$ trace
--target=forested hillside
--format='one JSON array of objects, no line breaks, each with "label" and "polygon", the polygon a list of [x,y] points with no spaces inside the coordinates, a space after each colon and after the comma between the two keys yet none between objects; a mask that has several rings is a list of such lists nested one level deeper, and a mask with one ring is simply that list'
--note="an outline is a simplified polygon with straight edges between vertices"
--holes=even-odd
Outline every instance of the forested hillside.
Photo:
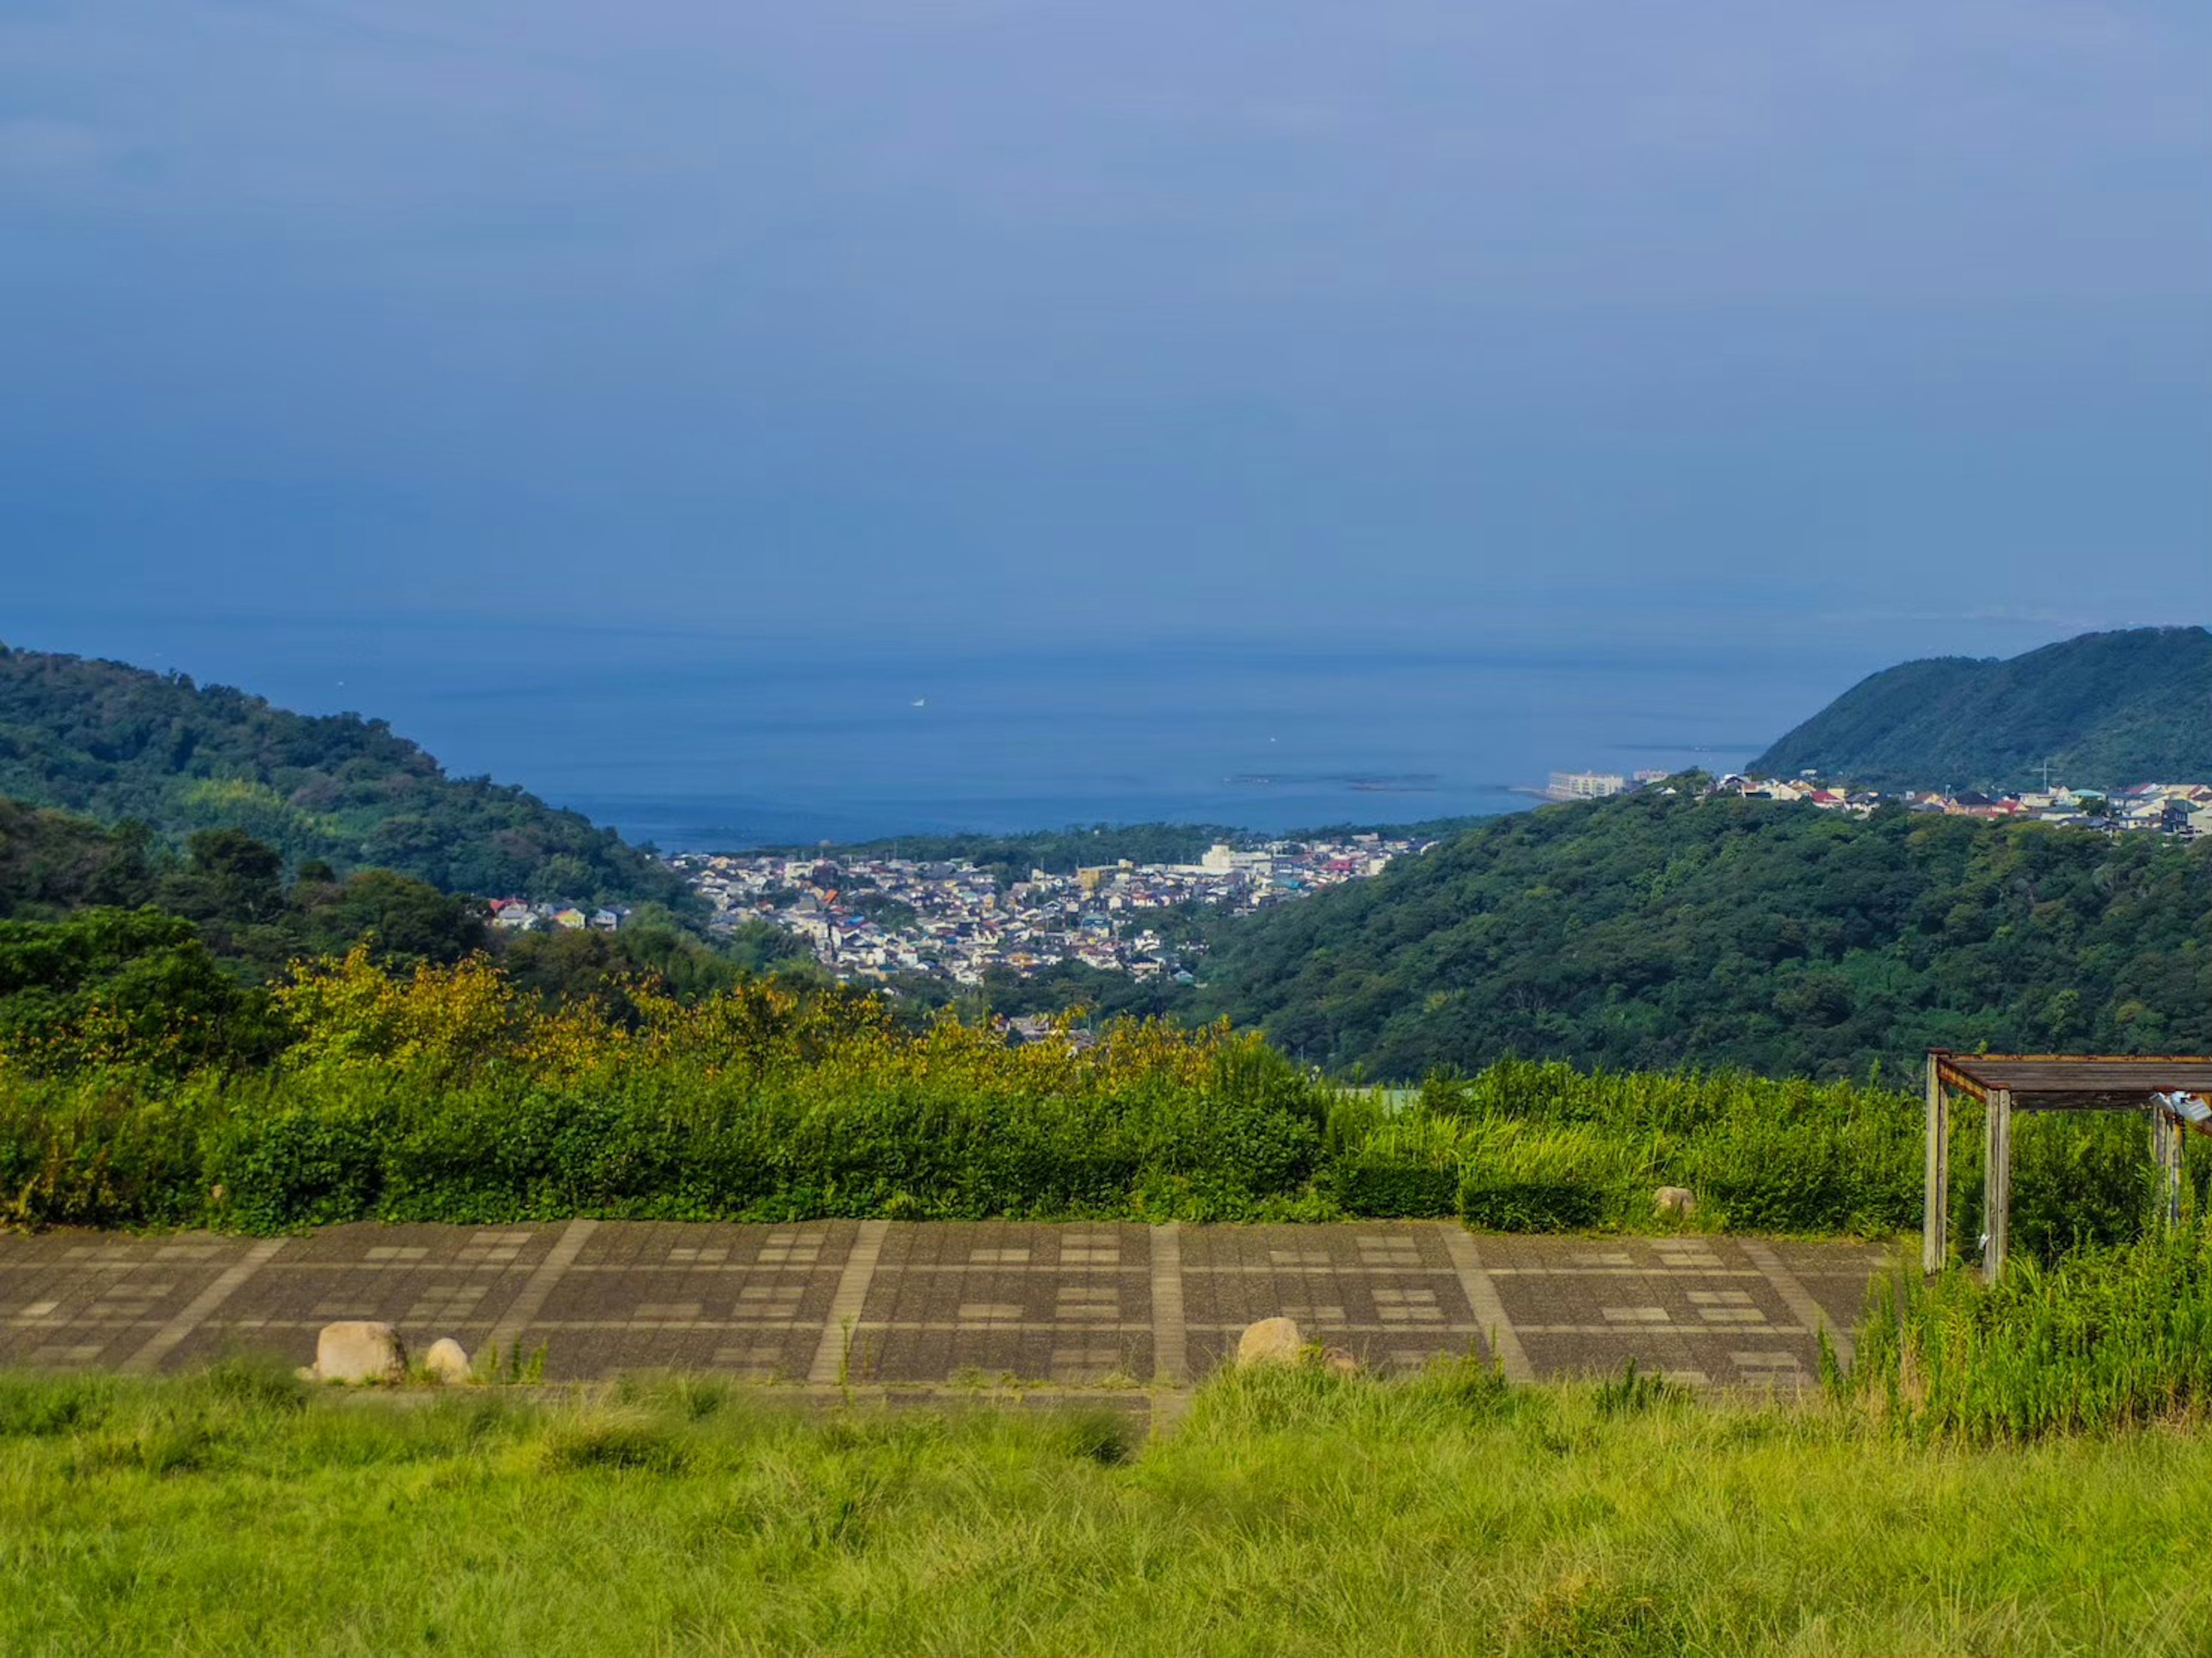
[{"label": "forested hillside", "polygon": [[1627,1067],[1737,1063],[1770,1074],[1861,1074],[1875,1060],[1910,1066],[1925,1046],[2130,1052],[2203,1051],[2212,1047],[2212,844],[1910,814],[1893,806],[1863,822],[1805,805],[1654,792],[1504,817],[1364,881],[1223,927],[1202,986],[1201,1009],[1261,1025],[1283,1048],[1310,1062],[1411,1079],[1437,1066],[1477,1066],[1506,1052]]},{"label": "forested hillside", "polygon": [[135,819],[174,843],[197,829],[235,827],[274,847],[293,865],[320,859],[339,873],[371,865],[418,878],[446,890],[590,901],[686,902],[681,880],[663,865],[574,812],[557,811],[519,788],[447,776],[434,758],[375,720],[295,714],[240,691],[110,662],[0,647],[0,795],[89,815],[112,823]]},{"label": "forested hillside", "polygon": [[2028,786],[2049,759],[2054,780],[2081,787],[2115,787],[2148,781],[2212,779],[2212,633],[2199,626],[2088,634],[2006,660],[1945,658],[1905,663],[1870,677],[1785,736],[1752,763],[1760,774],[1789,777],[1806,768],[1883,788],[2003,788]]},{"label": "forested hillside", "polygon": [[730,988],[765,967],[811,977],[802,946],[772,927],[745,929],[710,946],[662,911],[645,910],[617,933],[583,931],[505,932],[489,928],[483,902],[386,870],[362,869],[343,877],[314,859],[289,872],[276,850],[233,828],[195,831],[182,850],[160,845],[140,828],[108,829],[89,820],[0,799],[0,1080],[11,1065],[35,1069],[116,1063],[120,1056],[163,1074],[264,1063],[291,1040],[270,999],[310,963],[356,955],[362,969],[404,977],[492,952],[503,982],[534,1004],[588,1006],[617,1023],[634,1017],[640,994],[690,999]]}]

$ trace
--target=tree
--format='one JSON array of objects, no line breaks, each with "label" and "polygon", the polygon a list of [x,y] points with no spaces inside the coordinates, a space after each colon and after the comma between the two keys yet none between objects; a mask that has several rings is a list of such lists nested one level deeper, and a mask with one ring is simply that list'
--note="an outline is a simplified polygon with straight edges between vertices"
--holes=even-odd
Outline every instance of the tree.
[{"label": "tree", "polygon": [[205,1066],[245,1066],[265,1062],[285,1045],[289,1033],[263,989],[240,985],[216,962],[188,920],[150,908],[134,910],[89,909],[60,922],[0,922],[0,1055],[33,1072],[50,1072],[104,1066],[125,1066],[173,1076]]},{"label": "tree", "polygon": [[284,908],[283,860],[279,852],[234,827],[200,831],[189,838],[187,866],[163,884],[162,896],[166,907],[194,919],[248,922],[272,920]]}]

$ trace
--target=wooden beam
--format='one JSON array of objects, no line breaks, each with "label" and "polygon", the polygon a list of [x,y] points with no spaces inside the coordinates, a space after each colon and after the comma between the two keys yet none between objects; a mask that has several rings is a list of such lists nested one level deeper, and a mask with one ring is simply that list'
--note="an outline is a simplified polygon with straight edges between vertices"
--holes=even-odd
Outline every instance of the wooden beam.
[{"label": "wooden beam", "polygon": [[1984,1278],[1994,1284],[2001,1275],[2008,1250],[2008,1230],[2011,1164],[2011,1094],[2008,1089],[1990,1089],[1985,1110],[1985,1231],[1987,1238],[1984,1258]]},{"label": "wooden beam", "polygon": [[1948,1224],[1949,1125],[1949,1094],[1942,1080],[1938,1056],[1931,1053],[1927,1059],[1924,1181],[1923,1186],[1923,1272],[1931,1274],[1940,1272],[1947,1263],[1948,1253]]}]

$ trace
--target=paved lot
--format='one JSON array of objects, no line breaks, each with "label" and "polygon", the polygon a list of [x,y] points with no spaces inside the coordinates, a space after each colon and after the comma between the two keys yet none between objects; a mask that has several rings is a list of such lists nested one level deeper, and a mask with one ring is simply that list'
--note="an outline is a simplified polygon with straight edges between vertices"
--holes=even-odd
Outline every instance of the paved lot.
[{"label": "paved lot", "polygon": [[1815,1375],[1818,1327],[1848,1332],[1887,1246],[1731,1237],[1601,1238],[1476,1236],[1448,1221],[1273,1226],[817,1222],[789,1226],[573,1222],[497,1228],[349,1225],[284,1239],[67,1234],[0,1236],[0,1366],[163,1370],[246,1347],[308,1362],[318,1327],[337,1318],[386,1319],[419,1351],[438,1336],[544,1351],[548,1379],[585,1379],[646,1369],[696,1369],[797,1384],[920,1384],[1013,1379],[1075,1388],[1191,1382],[1222,1361],[1247,1323],[1278,1313],[1383,1370],[1416,1367],[1440,1353],[1484,1352],[1519,1378],[1618,1370],[1627,1359],[1698,1384],[1793,1386]]}]

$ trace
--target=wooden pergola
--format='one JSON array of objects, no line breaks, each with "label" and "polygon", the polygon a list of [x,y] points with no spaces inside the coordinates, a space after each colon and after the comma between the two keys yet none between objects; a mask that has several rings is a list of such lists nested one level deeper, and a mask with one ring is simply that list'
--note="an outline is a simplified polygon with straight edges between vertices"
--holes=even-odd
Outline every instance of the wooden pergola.
[{"label": "wooden pergola", "polygon": [[2187,1096],[2212,1100],[2212,1057],[1963,1054],[1935,1048],[1927,1054],[1926,1174],[1923,1216],[1923,1269],[1932,1274],[1947,1262],[1950,1107],[1954,1095],[1972,1096],[1984,1104],[1986,1245],[1984,1254],[1984,1275],[1993,1282],[2001,1272],[2008,1252],[2011,1163],[2011,1120],[2014,1111],[2144,1110],[2151,1115],[2153,1157],[2166,1176],[2169,1219],[2174,1214],[2181,1182],[2183,1118],[2159,1097]]}]

